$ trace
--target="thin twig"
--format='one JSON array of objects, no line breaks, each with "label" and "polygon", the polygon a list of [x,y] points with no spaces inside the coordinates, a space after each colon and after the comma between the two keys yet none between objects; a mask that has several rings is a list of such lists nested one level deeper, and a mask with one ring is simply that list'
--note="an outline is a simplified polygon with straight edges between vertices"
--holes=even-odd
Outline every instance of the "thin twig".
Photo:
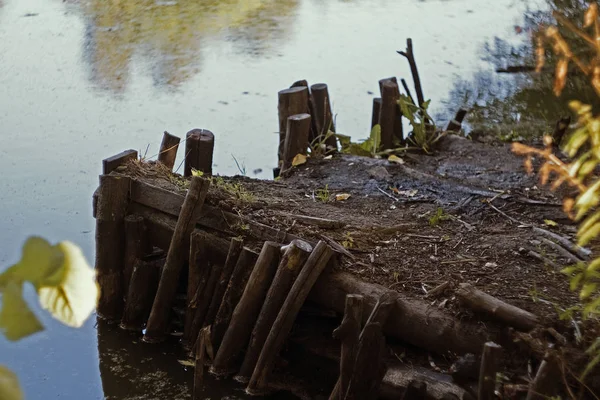
[{"label": "thin twig", "polygon": [[378,190],[385,195],[391,198],[395,201],[399,201],[400,200],[396,198],[390,194],[381,189],[382,188],[377,187]]}]

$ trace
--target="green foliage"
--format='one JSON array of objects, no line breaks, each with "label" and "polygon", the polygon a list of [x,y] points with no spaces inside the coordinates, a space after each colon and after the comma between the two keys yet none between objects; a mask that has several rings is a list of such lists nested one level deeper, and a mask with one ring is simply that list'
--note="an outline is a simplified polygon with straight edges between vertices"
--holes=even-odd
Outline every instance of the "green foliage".
[{"label": "green foliage", "polygon": [[339,140],[341,145],[341,149],[342,153],[368,157],[375,157],[380,154],[378,151],[381,144],[381,127],[377,124],[371,130],[369,138],[359,143],[355,143],[351,142],[351,138],[348,136],[337,134]]},{"label": "green foliage", "polygon": [[326,185],[324,189],[321,189],[317,190],[316,194],[316,198],[320,201],[324,203],[329,202],[331,199],[331,195],[328,189],[328,185]]},{"label": "green foliage", "polygon": [[227,182],[221,177],[211,177],[211,184],[220,189],[224,191],[238,201],[243,204],[247,204],[252,203],[256,201],[255,195],[248,191],[243,185],[239,183],[235,183]]},{"label": "green foliage", "polygon": [[435,214],[429,218],[429,224],[432,226],[436,226],[442,221],[448,220],[452,218],[448,213],[447,215],[443,209],[444,208],[438,207]]},{"label": "green foliage", "polygon": [[408,142],[427,153],[431,150],[434,144],[441,138],[440,134],[436,132],[436,128],[431,117],[427,111],[431,100],[425,101],[421,108],[414,104],[411,98],[401,93],[398,102],[402,112],[402,115],[408,119],[412,127],[412,131],[408,136]]},{"label": "green foliage", "polygon": [[[28,283],[33,286],[38,294],[40,305],[49,312],[54,318],[71,327],[80,327],[95,309],[99,295],[99,288],[95,278],[95,271],[87,262],[79,247],[67,241],[52,245],[42,238],[34,236],[29,238],[23,246],[21,260],[0,274],[0,293],[2,297],[2,307],[0,311],[0,332],[10,341],[17,341],[45,329],[22,297],[24,284]],[[0,365],[0,400],[18,400],[23,398],[16,376],[6,368]]]}]

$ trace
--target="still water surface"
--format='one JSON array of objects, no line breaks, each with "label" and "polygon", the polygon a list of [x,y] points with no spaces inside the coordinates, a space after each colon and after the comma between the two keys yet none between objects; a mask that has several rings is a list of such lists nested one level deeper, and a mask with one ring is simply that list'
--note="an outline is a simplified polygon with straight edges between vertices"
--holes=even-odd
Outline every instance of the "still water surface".
[{"label": "still water surface", "polygon": [[[433,112],[443,120],[455,112],[455,101],[443,104],[460,80],[469,80],[479,71],[490,71],[493,66],[481,60],[481,45],[497,36],[517,45],[527,38],[515,32],[528,8],[535,10],[546,7],[539,2],[516,0],[252,0],[203,1],[105,0],[0,0],[0,167],[0,269],[18,260],[20,246],[29,234],[39,234],[54,242],[69,239],[81,246],[90,261],[94,256],[94,221],[91,215],[91,196],[96,187],[102,159],[131,147],[155,155],[164,129],[182,138],[191,128],[206,128],[216,133],[215,172],[222,174],[238,174],[233,155],[252,177],[269,178],[276,162],[277,92],[299,79],[328,83],[339,132],[360,139],[368,136],[372,98],[379,79],[393,75],[410,79],[409,67],[396,50],[404,50],[406,37],[412,37],[426,97],[432,99]],[[107,327],[97,327],[93,317],[79,330],[64,328],[42,313],[29,292],[32,306],[48,329],[12,345],[0,339],[0,361],[17,371],[28,399],[189,399],[191,376],[177,361],[181,357],[173,347],[154,347],[139,343],[139,339]],[[213,381],[205,396],[215,399],[243,397],[238,389]]]}]

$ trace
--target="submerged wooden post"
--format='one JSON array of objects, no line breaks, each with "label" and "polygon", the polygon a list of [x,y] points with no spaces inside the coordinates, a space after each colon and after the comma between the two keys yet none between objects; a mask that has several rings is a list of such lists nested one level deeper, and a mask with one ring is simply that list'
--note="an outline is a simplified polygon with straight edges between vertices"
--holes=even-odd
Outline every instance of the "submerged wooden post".
[{"label": "submerged wooden post", "polygon": [[382,100],[381,98],[373,98],[372,113],[371,130],[375,125],[379,124],[379,116],[381,108]]},{"label": "submerged wooden post", "polygon": [[342,340],[340,364],[340,374],[339,379],[340,385],[339,396],[331,400],[344,400],[345,396],[348,391],[354,368],[359,342],[363,309],[363,303],[364,297],[361,295],[346,295],[345,310],[344,316],[341,325],[333,333],[333,337]]},{"label": "submerged wooden post", "polygon": [[211,330],[211,341],[214,349],[218,351],[226,330],[230,322],[233,312],[241,297],[249,277],[259,255],[248,248],[244,247],[241,252],[233,271]]},{"label": "submerged wooden post", "polygon": [[292,167],[292,161],[297,154],[301,154],[306,155],[309,144],[309,138],[311,119],[310,114],[305,114],[292,115],[288,118],[284,146],[283,163],[282,170],[285,171]]},{"label": "submerged wooden post", "polygon": [[243,240],[235,237],[231,239],[230,244],[225,263],[221,271],[221,274],[214,290],[211,302],[204,320],[204,325],[212,325],[216,316],[225,293],[233,271],[243,247]]},{"label": "submerged wooden post", "polygon": [[199,287],[192,302],[196,304],[196,308],[191,330],[192,337],[203,327],[208,325],[205,321],[205,319],[208,309],[213,298],[214,291],[223,268],[223,265],[219,263],[209,263],[210,265],[208,278],[203,288]]},{"label": "submerged wooden post", "polygon": [[384,150],[392,149],[394,146],[394,136],[402,140],[402,134],[401,130],[402,124],[397,122],[398,110],[399,89],[397,84],[390,80],[383,82],[382,89],[382,102],[379,117],[379,124],[381,128],[381,149]]},{"label": "submerged wooden post", "polygon": [[337,150],[337,141],[335,135],[328,135],[329,131],[335,133],[336,131],[331,108],[331,103],[327,85],[323,83],[319,83],[311,85],[311,91],[314,107],[314,115],[317,132],[320,141],[324,141],[326,146],[335,150]]},{"label": "submerged wooden post", "polygon": [[204,129],[194,129],[186,133],[185,159],[184,168],[184,176],[191,176],[192,168],[202,172],[207,175],[212,175],[212,169],[214,145],[214,135],[211,131]]},{"label": "submerged wooden post", "polygon": [[134,214],[126,216],[124,220],[125,228],[125,248],[123,272],[123,293],[127,295],[132,274],[136,261],[145,255],[150,253],[150,245],[146,237],[146,229],[143,217]]},{"label": "submerged wooden post", "polygon": [[243,293],[232,315],[231,320],[214,360],[211,372],[217,375],[225,375],[231,373],[233,365],[240,353],[246,346],[270,285],[276,272],[280,257],[279,252],[281,246],[277,243],[266,241],[246,285]]},{"label": "submerged wooden post", "polygon": [[194,376],[193,393],[193,400],[203,400],[206,398],[201,394],[204,380],[204,362],[206,351],[206,342],[209,336],[208,331],[208,327],[200,331],[197,338],[196,342],[197,344],[195,348],[194,356],[195,360]]},{"label": "submerged wooden post", "polygon": [[155,297],[159,282],[162,268],[164,264],[165,258],[153,259],[149,257],[137,260],[133,270],[120,327],[126,330],[140,332],[150,313],[153,301]]},{"label": "submerged wooden post", "polygon": [[264,344],[282,306],[300,270],[309,256],[312,248],[307,242],[300,240],[294,240],[282,249],[284,253],[278,265],[276,273],[270,286],[256,322],[252,331],[250,340],[242,366],[235,379],[246,384],[251,376]]},{"label": "submerged wooden post", "polygon": [[292,115],[308,113],[309,112],[308,105],[309,93],[307,87],[294,87],[289,89],[281,90],[278,95],[279,134],[278,159],[280,162],[283,158],[285,137],[287,126],[287,119]]},{"label": "submerged wooden post", "polygon": [[130,183],[130,178],[116,175],[100,175],[100,182],[96,216],[96,254],[95,267],[97,275],[97,280],[100,287],[100,295],[97,308],[97,312],[100,317],[109,320],[120,320],[123,309],[123,265],[125,253],[125,225],[124,220],[127,212]]},{"label": "submerged wooden post", "polygon": [[169,133],[165,130],[163,137],[159,150],[158,161],[164,164],[168,169],[172,170],[174,166],[178,149],[180,138]]},{"label": "submerged wooden post", "polygon": [[175,297],[181,270],[188,255],[190,236],[200,216],[200,212],[204,203],[208,189],[210,185],[210,181],[197,176],[193,176],[178,218],[168,251],[165,264],[144,337],[145,342],[159,342],[165,339],[169,325],[171,307]]},{"label": "submerged wooden post", "polygon": [[198,294],[203,292],[210,275],[210,265],[208,255],[208,247],[206,242],[204,233],[199,231],[191,233],[188,267],[187,304],[185,317],[183,341],[184,347],[192,346],[198,334],[199,328],[194,322],[197,308],[198,308]]},{"label": "submerged wooden post", "polygon": [[266,389],[271,371],[276,357],[279,353],[292,327],[298,313],[314,284],[327,265],[334,252],[332,248],[323,241],[319,241],[306,262],[288,294],[284,303],[279,312],[266,340],[247,388],[246,391],[250,394],[258,394],[262,392]]},{"label": "submerged wooden post", "polygon": [[488,342],[484,344],[480,370],[478,392],[478,400],[493,400],[497,397],[495,395],[496,375],[499,367],[499,359],[501,355],[502,347],[495,343],[491,342]]}]

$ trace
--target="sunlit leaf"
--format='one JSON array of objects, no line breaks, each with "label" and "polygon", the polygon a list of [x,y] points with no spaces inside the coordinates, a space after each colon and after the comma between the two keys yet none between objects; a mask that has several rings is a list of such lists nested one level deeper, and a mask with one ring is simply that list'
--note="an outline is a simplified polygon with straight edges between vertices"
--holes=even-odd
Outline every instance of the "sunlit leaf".
[{"label": "sunlit leaf", "polygon": [[599,296],[594,299],[585,305],[582,312],[584,315],[591,314],[600,314],[600,296]]},{"label": "sunlit leaf", "polygon": [[345,193],[343,194],[337,194],[335,197],[336,201],[342,201],[347,200],[350,196],[350,194]]},{"label": "sunlit leaf", "polygon": [[403,159],[393,154],[388,157],[388,161],[391,162],[398,164],[403,164],[405,163]]},{"label": "sunlit leaf", "polygon": [[70,242],[66,241],[56,245],[64,252],[64,262],[62,268],[65,268],[65,278],[59,286],[54,286],[43,287],[38,290],[40,304],[56,318],[65,324],[72,327],[80,327],[95,309],[99,295],[99,288],[95,278],[95,271],[88,264],[80,248]]},{"label": "sunlit leaf", "polygon": [[179,363],[184,366],[193,367],[195,366],[195,363],[193,361],[189,360],[177,360],[178,362]]},{"label": "sunlit leaf", "polygon": [[376,153],[379,149],[381,142],[381,128],[379,124],[376,124],[372,129],[370,134],[370,138],[372,146],[370,150],[372,154]]},{"label": "sunlit leaf", "polygon": [[590,241],[600,234],[600,223],[596,223],[589,228],[583,233],[578,237],[578,244],[579,246],[583,246],[587,245]]},{"label": "sunlit leaf", "polygon": [[581,273],[576,275],[571,279],[570,283],[570,287],[569,285],[571,291],[575,291],[579,286],[583,278],[583,273],[582,275]]},{"label": "sunlit leaf", "polygon": [[578,175],[579,178],[581,179],[588,176],[595,169],[599,162],[598,160],[589,160],[583,164],[579,170]]},{"label": "sunlit leaf", "polygon": [[581,300],[585,300],[591,296],[596,290],[598,286],[596,283],[591,283],[590,282],[583,284],[583,285],[579,295]]},{"label": "sunlit leaf", "polygon": [[22,256],[20,261],[4,273],[11,275],[10,278],[19,281],[29,281],[36,287],[59,284],[64,277],[64,272],[60,269],[63,262],[63,252],[40,237],[34,236],[27,239],[22,249]]},{"label": "sunlit leaf", "polygon": [[10,282],[4,288],[2,292],[2,307],[0,311],[0,330],[9,341],[16,341],[40,331],[44,329],[42,325],[37,318],[29,308],[22,296],[22,282]]},{"label": "sunlit leaf", "polygon": [[10,370],[4,366],[0,365],[0,399],[5,400],[23,400],[24,397],[19,385],[18,377]]},{"label": "sunlit leaf", "polygon": [[556,96],[559,96],[564,88],[566,83],[566,79],[568,70],[569,58],[561,58],[557,63],[556,68],[554,86],[554,92]]},{"label": "sunlit leaf", "polygon": [[197,176],[202,177],[204,174],[204,172],[196,169],[194,168],[191,169],[192,176]]},{"label": "sunlit leaf", "polygon": [[584,27],[590,27],[598,17],[598,7],[596,3],[592,2],[589,7],[586,11],[584,15]]},{"label": "sunlit leaf", "polygon": [[595,258],[587,267],[587,271],[596,271],[600,269],[600,258]]},{"label": "sunlit leaf", "polygon": [[581,270],[581,267],[578,265],[574,265],[572,266],[566,267],[561,270],[560,272],[566,275],[570,275],[579,270]]},{"label": "sunlit leaf", "polygon": [[576,201],[577,212],[576,219],[578,220],[586,214],[588,210],[593,207],[597,206],[600,201],[600,180],[599,180],[589,187],[582,193],[578,197]]},{"label": "sunlit leaf", "polygon": [[306,163],[307,159],[308,158],[304,155],[299,153],[293,158],[292,162],[292,166],[296,166],[301,165]]},{"label": "sunlit leaf", "polygon": [[544,219],[544,223],[549,226],[558,226],[558,225],[555,221],[548,219]]},{"label": "sunlit leaf", "polygon": [[597,222],[600,221],[600,211],[597,211],[586,218],[580,225],[577,234],[577,236],[581,236]]},{"label": "sunlit leaf", "polygon": [[568,153],[570,157],[574,157],[582,146],[584,145],[589,138],[587,128],[583,127],[584,128],[577,129],[570,137],[564,148],[567,153]]},{"label": "sunlit leaf", "polygon": [[580,378],[581,381],[584,381],[586,376],[591,372],[598,363],[600,363],[600,353],[599,353],[594,356],[591,361],[589,361],[581,375]]}]

